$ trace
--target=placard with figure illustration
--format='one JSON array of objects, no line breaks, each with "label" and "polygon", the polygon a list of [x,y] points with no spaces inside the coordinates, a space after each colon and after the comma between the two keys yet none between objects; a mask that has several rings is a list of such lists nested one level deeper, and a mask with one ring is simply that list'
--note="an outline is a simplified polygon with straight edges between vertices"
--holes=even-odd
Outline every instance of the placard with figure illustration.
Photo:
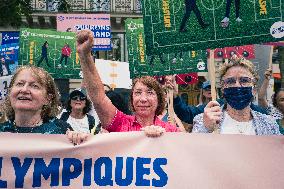
[{"label": "placard with figure illustration", "polygon": [[18,59],[19,47],[19,43],[12,43],[10,44],[0,45],[0,77],[11,75],[12,75],[15,73],[16,69],[18,66]]},{"label": "placard with figure illustration", "polygon": [[238,0],[177,0],[173,1],[169,0],[143,0],[143,16],[145,31],[147,50],[147,54],[152,54],[167,53],[200,49],[229,47],[250,44],[256,44],[264,42],[269,42],[280,41],[284,39],[284,24],[283,20],[284,11],[283,0],[259,0],[255,1],[249,0],[244,1]]},{"label": "placard with figure illustration", "polygon": [[128,57],[130,65],[130,74],[131,78],[133,78],[145,75],[149,75],[154,76],[175,74],[182,73],[199,72],[203,72],[207,71],[205,62],[207,61],[206,55],[206,51],[193,51],[173,53],[166,54],[152,55],[146,55],[146,49],[144,32],[142,19],[127,19],[125,23],[126,29],[126,35],[128,47]]},{"label": "placard with figure illustration", "polygon": [[75,34],[70,32],[59,32],[50,30],[30,29],[25,28],[20,30],[20,51],[19,62],[23,65],[32,65],[42,67],[46,70],[55,78],[80,78],[79,74],[80,70],[80,65],[78,56],[76,54]]}]

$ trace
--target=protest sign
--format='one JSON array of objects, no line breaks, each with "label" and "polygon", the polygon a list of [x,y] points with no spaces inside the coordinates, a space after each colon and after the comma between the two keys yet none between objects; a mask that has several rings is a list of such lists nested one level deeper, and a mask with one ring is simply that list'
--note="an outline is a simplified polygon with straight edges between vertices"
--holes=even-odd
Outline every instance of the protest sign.
[{"label": "protest sign", "polygon": [[0,61],[1,65],[0,70],[0,77],[9,75],[14,74],[15,71],[18,66],[18,60],[19,48],[19,44],[18,43],[14,43],[10,44],[0,45]]},{"label": "protest sign", "polygon": [[[198,82],[198,74],[196,73],[189,73],[185,74],[179,74],[175,75],[175,79],[177,84],[180,85],[197,84]],[[160,84],[164,85],[165,83],[165,77],[167,76],[154,76],[154,77]]]},{"label": "protest sign", "polygon": [[[214,49],[214,58],[216,59],[221,58],[225,59],[229,59],[234,55],[241,56],[245,58],[246,59],[253,59],[255,58],[254,45],[243,45],[245,46],[228,47],[222,48],[218,48]],[[209,50],[207,50],[208,58],[209,56]]]},{"label": "protest sign", "polygon": [[199,72],[203,72],[207,71],[205,62],[207,61],[206,52],[201,50],[197,51],[193,51],[174,53],[154,55],[146,55],[146,48],[143,24],[143,19],[128,19],[125,21],[126,31],[126,35],[128,48],[128,56],[130,67],[130,74],[131,78],[139,77],[144,75],[157,76],[176,74],[180,73]]},{"label": "protest sign", "polygon": [[91,30],[94,34],[94,50],[111,50],[111,33],[110,18],[110,14],[57,14],[57,30],[60,31],[67,31],[74,32],[82,30]]},{"label": "protest sign", "polygon": [[54,78],[74,78],[72,79],[80,78],[79,74],[80,70],[80,65],[78,56],[76,56],[75,34],[70,32],[59,32],[50,30],[32,29],[25,28],[21,29],[20,36],[20,51],[19,62],[23,65],[32,65],[42,67],[48,71]]},{"label": "protest sign", "polygon": [[96,63],[96,67],[100,75],[101,79],[103,83],[108,85],[112,87],[113,88],[123,88],[130,89],[131,87],[132,81],[130,78],[129,68],[129,64],[126,62],[113,61],[109,60],[96,59],[95,61]]},{"label": "protest sign", "polygon": [[1,45],[13,43],[19,43],[19,32],[1,32],[2,38],[2,40]]},{"label": "protest sign", "polygon": [[264,42],[271,42],[283,40],[284,35],[283,6],[282,0],[277,0],[241,1],[233,1],[216,0],[212,1],[204,0],[200,1],[192,0],[178,0],[174,1],[166,0],[143,0],[143,18],[147,49],[147,54],[151,54],[167,53],[200,49],[210,49],[251,44],[256,44]]},{"label": "protest sign", "polygon": [[8,88],[9,86],[11,81],[12,75],[8,76],[6,76],[0,77],[0,103],[2,103],[5,99],[8,94]]},{"label": "protest sign", "polygon": [[114,133],[97,135],[79,146],[73,146],[64,135],[20,134],[0,133],[0,188],[66,188],[71,189],[86,188],[148,188],[185,189],[189,188],[208,189],[234,189],[238,188],[247,189],[282,189],[284,184],[283,176],[284,172],[283,159],[284,152],[283,143],[283,136],[252,136],[174,133],[166,133],[158,138],[147,138],[143,132],[133,132],[129,133]]}]

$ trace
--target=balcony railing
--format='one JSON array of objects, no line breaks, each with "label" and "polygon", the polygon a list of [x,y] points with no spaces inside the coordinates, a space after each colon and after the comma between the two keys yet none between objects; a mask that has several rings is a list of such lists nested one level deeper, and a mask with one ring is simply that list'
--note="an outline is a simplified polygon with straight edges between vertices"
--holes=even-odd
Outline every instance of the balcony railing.
[{"label": "balcony railing", "polygon": [[[141,0],[68,0],[68,4],[69,4],[71,8],[71,12],[90,12],[94,13],[95,12],[116,13],[123,13],[127,14],[136,13],[142,13],[142,11]],[[58,12],[58,8],[60,3],[60,0],[32,0],[32,4],[31,5],[33,9],[34,12]]]}]

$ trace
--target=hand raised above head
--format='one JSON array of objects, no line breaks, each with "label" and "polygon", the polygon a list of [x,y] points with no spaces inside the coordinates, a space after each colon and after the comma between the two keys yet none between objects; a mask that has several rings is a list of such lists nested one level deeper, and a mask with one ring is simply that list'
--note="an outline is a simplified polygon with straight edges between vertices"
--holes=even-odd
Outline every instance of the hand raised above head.
[{"label": "hand raised above head", "polygon": [[272,69],[270,68],[268,68],[265,72],[264,74],[265,78],[269,80],[271,78],[272,74]]},{"label": "hand raised above head", "polygon": [[94,43],[94,39],[93,34],[90,30],[82,30],[78,32],[76,38],[77,38],[76,43],[77,47],[77,51],[79,55],[85,55],[89,53],[91,53],[92,48]]},{"label": "hand raised above head", "polygon": [[166,76],[165,79],[165,87],[169,89],[173,90],[173,94],[175,98],[178,94],[178,86],[176,82],[175,77],[174,75],[168,75],[170,76]]}]

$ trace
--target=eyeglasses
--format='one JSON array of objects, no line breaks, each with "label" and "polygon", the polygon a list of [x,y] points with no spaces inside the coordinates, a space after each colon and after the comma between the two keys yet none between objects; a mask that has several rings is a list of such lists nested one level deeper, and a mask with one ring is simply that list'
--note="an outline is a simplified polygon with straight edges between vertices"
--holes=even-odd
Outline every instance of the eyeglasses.
[{"label": "eyeglasses", "polygon": [[84,96],[75,96],[71,97],[71,100],[78,100],[82,101],[86,100],[86,97]]},{"label": "eyeglasses", "polygon": [[227,78],[223,80],[222,81],[224,86],[227,87],[233,87],[236,83],[238,79],[239,84],[243,87],[246,87],[251,85],[255,80],[254,78],[246,77],[238,77],[240,78],[234,77],[231,77]]}]

